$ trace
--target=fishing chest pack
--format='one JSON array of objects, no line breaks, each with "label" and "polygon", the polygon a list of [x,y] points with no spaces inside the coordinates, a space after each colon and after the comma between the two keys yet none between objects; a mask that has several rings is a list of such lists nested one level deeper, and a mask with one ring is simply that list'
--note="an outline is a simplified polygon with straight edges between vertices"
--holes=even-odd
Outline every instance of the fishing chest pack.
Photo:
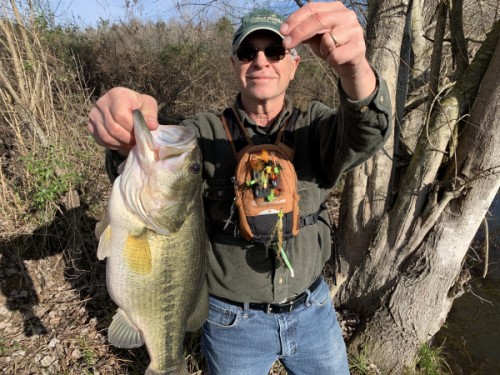
[{"label": "fishing chest pack", "polygon": [[278,242],[281,248],[282,241],[297,235],[301,226],[298,203],[299,197],[297,190],[297,176],[292,162],[294,150],[282,142],[284,132],[293,130],[299,111],[294,109],[287,122],[278,130],[275,142],[255,145],[234,108],[232,108],[232,112],[247,143],[240,151],[236,150],[233,138],[224,113],[220,116],[230,145],[237,161],[234,178],[235,203],[238,213],[238,222],[240,234],[245,240],[268,244],[274,242]]}]

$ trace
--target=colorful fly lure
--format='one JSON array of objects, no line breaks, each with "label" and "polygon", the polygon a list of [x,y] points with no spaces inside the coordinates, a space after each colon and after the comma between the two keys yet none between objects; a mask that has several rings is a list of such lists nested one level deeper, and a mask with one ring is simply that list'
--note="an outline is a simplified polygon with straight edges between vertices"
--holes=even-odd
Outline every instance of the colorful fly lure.
[{"label": "colorful fly lure", "polygon": [[279,195],[278,181],[282,168],[271,156],[266,150],[262,150],[261,154],[250,160],[249,164],[252,171],[252,179],[246,182],[247,187],[253,187],[255,191],[259,191],[261,195],[269,202],[273,201],[277,195]]},{"label": "colorful fly lure", "polygon": [[283,212],[284,211],[280,210],[277,222],[273,231],[273,234],[277,237],[278,241],[275,245],[275,251],[278,259],[282,260],[287,268],[289,269],[292,279],[294,276],[294,270],[288,257],[284,249],[283,244]]}]

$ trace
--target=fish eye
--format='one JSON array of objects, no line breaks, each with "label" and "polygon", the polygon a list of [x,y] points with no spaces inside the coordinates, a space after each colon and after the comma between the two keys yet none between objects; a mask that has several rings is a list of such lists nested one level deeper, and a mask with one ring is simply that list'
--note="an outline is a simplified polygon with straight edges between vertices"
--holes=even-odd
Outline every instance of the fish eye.
[{"label": "fish eye", "polygon": [[192,174],[197,174],[201,171],[201,167],[199,163],[197,162],[195,162],[191,164],[189,168]]}]

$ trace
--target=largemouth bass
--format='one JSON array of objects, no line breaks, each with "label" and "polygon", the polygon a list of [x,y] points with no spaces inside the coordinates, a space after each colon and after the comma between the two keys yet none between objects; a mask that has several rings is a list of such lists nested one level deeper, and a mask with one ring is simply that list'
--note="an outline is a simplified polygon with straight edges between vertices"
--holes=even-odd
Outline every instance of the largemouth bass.
[{"label": "largemouth bass", "polygon": [[208,297],[205,282],[205,235],[201,191],[201,154],[198,147],[194,130],[180,126],[162,126],[152,133],[147,127],[140,111],[136,110],[134,114],[134,132],[136,143],[125,162],[123,170],[114,182],[109,200],[106,219],[97,225],[95,234],[99,237],[98,259],[106,259],[106,278],[108,291],[112,299],[119,307],[108,330],[108,341],[118,348],[134,348],[145,344],[151,360],[145,374],[188,374],[183,354],[183,342],[186,331],[193,331],[201,327],[207,315]]}]

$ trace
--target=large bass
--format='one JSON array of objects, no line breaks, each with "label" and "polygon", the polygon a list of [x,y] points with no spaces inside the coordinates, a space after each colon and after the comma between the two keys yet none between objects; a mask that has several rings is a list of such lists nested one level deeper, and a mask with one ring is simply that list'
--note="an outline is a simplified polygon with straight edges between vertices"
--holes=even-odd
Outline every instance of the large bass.
[{"label": "large bass", "polygon": [[201,155],[194,130],[180,126],[160,126],[158,130],[152,132],[147,128],[140,110],[135,110],[134,115],[134,132],[136,144],[131,151],[119,176],[114,182],[108,205],[107,217],[97,225],[96,232],[99,239],[98,258],[107,260],[106,276],[108,292],[119,308],[108,330],[108,341],[118,348],[132,348],[146,345],[151,361],[145,374],[188,374],[183,354],[183,340],[186,332],[200,328],[206,317],[208,305],[205,281],[205,237],[201,190]]}]

